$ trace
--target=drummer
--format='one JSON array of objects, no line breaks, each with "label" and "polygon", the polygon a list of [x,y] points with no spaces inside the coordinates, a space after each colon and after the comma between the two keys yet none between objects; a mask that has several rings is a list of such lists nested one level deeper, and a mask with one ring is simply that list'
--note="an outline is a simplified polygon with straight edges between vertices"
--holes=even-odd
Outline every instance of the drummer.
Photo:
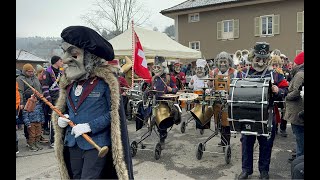
[{"label": "drummer", "polygon": [[[260,172],[260,179],[269,179],[269,169],[274,138],[275,138],[275,116],[273,116],[272,128],[270,139],[264,136],[246,135],[242,134],[242,137],[240,138],[242,151],[242,171],[238,178],[239,179],[248,179],[249,175],[253,174],[253,159],[254,145],[257,138],[259,145],[259,153],[258,168]],[[246,68],[248,67],[243,68],[239,74],[244,78],[264,78],[273,76],[274,81],[272,87],[272,95],[275,100],[281,99],[286,96],[288,89],[287,81],[283,78],[279,78],[278,73],[269,69],[268,64],[270,57],[269,44],[265,42],[257,42],[254,47],[252,51],[250,52],[248,60],[252,63],[252,67]]]},{"label": "drummer", "polygon": [[[164,57],[160,56],[156,56],[155,58],[154,65],[152,68],[154,75],[152,78],[152,83],[151,88],[154,90],[159,91],[163,91],[161,92],[155,92],[156,100],[162,100],[161,96],[164,94],[175,94],[179,91],[176,85],[173,81],[170,76],[168,67]],[[165,140],[167,136],[167,129],[162,129],[158,128],[158,131],[160,135],[160,143],[162,148],[164,148]],[[179,119],[181,115],[179,111],[176,106],[172,106],[174,107],[170,107],[172,116],[173,116],[175,120]]]},{"label": "drummer", "polygon": [[196,64],[196,75],[194,75],[192,76],[190,81],[188,85],[190,89],[197,90],[202,90],[203,87],[208,88],[208,86],[206,80],[202,80],[202,78],[208,78],[208,75],[206,75],[206,69],[207,61],[204,59],[197,59]]},{"label": "drummer", "polygon": [[181,65],[183,64],[181,64],[179,59],[175,61],[173,65],[174,67],[173,71],[171,73],[170,71],[171,78],[177,86],[178,89],[181,90],[185,89],[185,85],[186,81],[185,73],[181,71]]},{"label": "drummer", "polygon": [[[216,68],[209,72],[209,76],[210,78],[214,78],[218,75],[224,75],[228,76],[230,80],[233,78],[237,77],[237,70],[233,68],[233,60],[229,53],[223,51],[219,53],[215,59],[215,64]],[[218,144],[222,146],[230,145],[230,127],[227,117],[228,119],[228,114],[227,109],[229,108],[225,107],[222,113],[221,124],[221,142]],[[218,114],[220,113],[221,109],[221,104],[218,104],[216,102],[213,108],[214,110],[214,116],[215,122],[217,125],[218,119]],[[213,86],[213,85],[212,81],[209,81],[209,86]]]}]

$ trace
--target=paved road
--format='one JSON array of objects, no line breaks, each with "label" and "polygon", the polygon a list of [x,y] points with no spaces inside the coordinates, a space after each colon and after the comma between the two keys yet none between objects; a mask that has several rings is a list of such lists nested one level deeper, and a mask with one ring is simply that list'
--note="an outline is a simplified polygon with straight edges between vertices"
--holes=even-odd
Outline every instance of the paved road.
[{"label": "paved road", "polygon": [[[205,130],[202,136],[196,128],[193,120],[188,125],[184,134],[180,133],[180,125],[175,125],[168,134],[165,148],[161,153],[160,160],[155,160],[154,155],[154,146],[158,140],[157,135],[153,132],[144,142],[146,149],[138,149],[135,157],[133,157],[134,175],[135,179],[182,179],[186,180],[193,179],[234,179],[241,171],[240,134],[231,139],[231,160],[230,164],[226,164],[222,148],[216,146],[219,141],[219,137],[214,137],[207,143],[206,148],[201,160],[197,160],[196,155],[197,144],[206,140],[213,132],[209,130]],[[17,156],[16,161],[16,179],[59,179],[59,175],[57,166],[53,151],[46,143],[43,150],[36,152],[29,152],[25,145],[25,139],[23,135],[23,131],[18,131],[20,152]],[[290,179],[290,164],[286,161],[291,155],[291,151],[295,145],[293,136],[290,125],[288,125],[288,137],[282,137],[277,134],[274,144],[269,174],[271,179]],[[136,132],[134,122],[128,121],[128,129],[130,137],[130,142],[137,140],[146,132],[146,127]],[[254,173],[250,179],[257,179],[259,175],[258,166],[258,159],[259,147],[256,141],[254,155]],[[183,117],[188,118],[188,114],[184,113]]]}]

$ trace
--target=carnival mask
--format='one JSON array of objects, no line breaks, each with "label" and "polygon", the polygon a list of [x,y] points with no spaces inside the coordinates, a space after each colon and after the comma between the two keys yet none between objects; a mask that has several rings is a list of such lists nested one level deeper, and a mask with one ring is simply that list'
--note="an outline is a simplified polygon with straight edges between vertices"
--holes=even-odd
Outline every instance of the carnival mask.
[{"label": "carnival mask", "polygon": [[196,69],[196,73],[197,77],[199,77],[200,78],[205,76],[205,68],[201,67],[197,67]]},{"label": "carnival mask", "polygon": [[226,59],[218,59],[217,64],[219,70],[224,73],[225,72],[228,70],[229,66],[228,60]]},{"label": "carnival mask", "polygon": [[255,56],[253,59],[252,66],[256,71],[261,72],[266,68],[269,60],[269,57],[264,58],[258,57],[260,56]]},{"label": "carnival mask", "polygon": [[180,73],[181,67],[180,69],[180,65],[176,65],[174,66],[174,70],[176,73]]},{"label": "carnival mask", "polygon": [[62,57],[63,63],[63,68],[65,69],[65,73],[66,77],[70,80],[77,80],[83,77],[86,73],[85,67],[84,64],[84,50],[77,47],[66,42],[63,42],[62,45],[62,49],[64,53]]},{"label": "carnival mask", "polygon": [[161,65],[154,65],[153,67],[152,65],[152,70],[155,75],[157,76],[161,76],[163,73],[163,66]]}]

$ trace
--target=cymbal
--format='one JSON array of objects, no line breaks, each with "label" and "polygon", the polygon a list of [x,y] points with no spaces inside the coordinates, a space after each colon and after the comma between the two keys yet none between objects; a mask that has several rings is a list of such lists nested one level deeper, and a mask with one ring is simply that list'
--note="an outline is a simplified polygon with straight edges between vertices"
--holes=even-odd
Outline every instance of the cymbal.
[{"label": "cymbal", "polygon": [[173,94],[163,94],[163,95],[159,97],[164,98],[174,98],[179,97],[179,95]]},{"label": "cymbal", "polygon": [[182,101],[189,101],[197,99],[199,95],[198,94],[190,93],[184,93],[179,95],[179,99],[177,100]]},{"label": "cymbal", "polygon": [[192,92],[194,90],[188,89],[184,89],[182,90],[178,90],[178,92]]},{"label": "cymbal", "polygon": [[164,93],[164,91],[153,90],[149,90],[149,92]]},{"label": "cymbal", "polygon": [[147,80],[151,80],[149,79],[137,78],[139,79],[132,79],[135,81]]},{"label": "cymbal", "polygon": [[214,80],[218,78],[216,78],[199,78],[199,80]]}]

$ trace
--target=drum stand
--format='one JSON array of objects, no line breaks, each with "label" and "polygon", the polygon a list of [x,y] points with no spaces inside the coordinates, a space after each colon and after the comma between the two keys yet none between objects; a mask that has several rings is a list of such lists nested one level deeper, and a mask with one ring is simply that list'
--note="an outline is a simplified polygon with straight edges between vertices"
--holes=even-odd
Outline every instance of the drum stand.
[{"label": "drum stand", "polygon": [[[190,110],[192,109],[191,106],[191,102],[189,101],[187,101],[187,107],[186,111],[188,115],[189,114],[191,116],[188,120],[181,122],[180,129],[181,133],[185,133],[186,126],[193,120],[195,120],[193,116],[191,115]],[[208,96],[205,91],[207,91],[205,90],[209,88],[206,87],[204,87],[202,88],[203,92],[202,101],[200,101],[200,103],[203,102],[205,102],[205,97]],[[202,136],[204,133],[204,129],[198,129],[201,131],[199,131]],[[204,109],[203,110],[204,112]]]},{"label": "drum stand", "polygon": [[[194,120],[194,118],[191,114],[190,112],[191,108],[191,102],[189,101],[185,102],[187,103],[187,106],[186,111],[189,116],[190,114],[190,119],[189,117],[186,121],[182,121],[180,127],[180,129],[181,133],[185,133],[186,128],[189,123],[193,120]],[[204,133],[204,129],[200,129],[200,134],[203,135]]]},{"label": "drum stand", "polygon": [[[218,115],[218,121],[216,126],[215,124],[215,128],[212,134],[203,142],[198,143],[196,151],[196,156],[199,161],[202,158],[203,154],[205,151],[206,143],[214,137],[217,136],[220,137],[224,143],[221,146],[222,148],[223,146],[223,153],[218,152],[214,152],[206,151],[206,152],[218,154],[222,154],[224,155],[226,164],[229,164],[231,159],[231,149],[230,144],[227,143],[227,141],[223,135],[222,137],[222,124],[221,119],[222,115],[222,111],[225,107],[226,104],[224,104],[221,109]],[[220,132],[220,136],[219,136],[219,132]],[[210,130],[212,131],[211,128]],[[220,148],[220,145],[218,145],[219,146]],[[231,134],[230,135],[231,137]],[[223,145],[224,144],[226,145]]]},{"label": "drum stand", "polygon": [[[155,119],[153,113],[152,114],[149,118],[148,122],[144,124],[147,124],[147,128],[148,128],[147,132],[142,135],[139,141],[132,141],[131,145],[130,143],[131,156],[134,157],[136,154],[138,149],[143,150],[151,150],[153,149],[147,149],[145,145],[144,146],[143,141],[149,137],[152,133],[153,130],[155,133],[159,138],[160,139],[160,135],[156,132],[155,126],[156,124]],[[160,142],[160,140],[156,143],[154,147],[154,157],[156,160],[160,159],[162,149]],[[152,107],[152,113],[154,110],[155,107],[156,109],[155,102],[155,97],[153,94]],[[138,148],[138,144],[141,144],[141,148]],[[144,120],[139,118],[139,120],[144,121]]]}]

